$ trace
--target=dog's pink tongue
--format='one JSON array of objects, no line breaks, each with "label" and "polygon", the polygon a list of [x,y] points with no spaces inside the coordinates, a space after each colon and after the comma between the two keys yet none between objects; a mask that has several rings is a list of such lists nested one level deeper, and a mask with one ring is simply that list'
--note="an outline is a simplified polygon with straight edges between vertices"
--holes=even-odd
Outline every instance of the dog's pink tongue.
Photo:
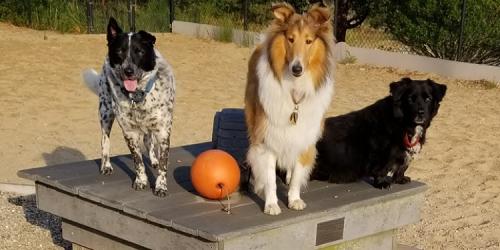
[{"label": "dog's pink tongue", "polygon": [[137,87],[137,80],[124,80],[124,85],[127,91],[131,92],[135,92],[135,91]]}]

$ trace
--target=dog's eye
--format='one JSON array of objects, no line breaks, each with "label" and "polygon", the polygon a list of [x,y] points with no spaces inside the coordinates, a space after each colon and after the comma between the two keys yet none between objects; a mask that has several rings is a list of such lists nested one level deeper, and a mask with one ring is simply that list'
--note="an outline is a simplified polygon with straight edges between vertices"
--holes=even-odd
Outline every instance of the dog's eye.
[{"label": "dog's eye", "polygon": [[291,44],[292,43],[294,42],[294,38],[293,37],[289,37],[288,40]]},{"label": "dog's eye", "polygon": [[312,42],[312,40],[310,39],[306,39],[306,44],[311,44]]},{"label": "dog's eye", "polygon": [[426,97],[425,100],[425,102],[429,102],[432,101],[432,97],[428,96],[430,97]]},{"label": "dog's eye", "polygon": [[144,51],[138,48],[136,48],[135,51],[136,54],[143,55],[144,53]]}]

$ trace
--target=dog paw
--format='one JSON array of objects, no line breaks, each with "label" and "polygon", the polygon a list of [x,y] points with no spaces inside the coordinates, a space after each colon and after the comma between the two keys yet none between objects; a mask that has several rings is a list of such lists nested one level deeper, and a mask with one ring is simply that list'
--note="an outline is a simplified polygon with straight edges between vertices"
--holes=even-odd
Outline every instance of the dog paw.
[{"label": "dog paw", "polygon": [[281,210],[278,204],[267,204],[264,209],[264,213],[270,215],[277,215],[281,213]]},{"label": "dog paw", "polygon": [[145,188],[147,184],[148,183],[145,183],[141,181],[138,179],[136,179],[133,184],[132,187],[136,190],[141,190],[145,189]]},{"label": "dog paw", "polygon": [[305,209],[307,205],[306,204],[302,199],[298,199],[296,200],[290,201],[288,205],[289,208],[292,209],[297,210],[301,210]]},{"label": "dog paw", "polygon": [[398,184],[405,184],[411,182],[411,178],[406,176],[403,176],[403,177],[395,179],[395,181],[394,182]]},{"label": "dog paw", "polygon": [[113,171],[113,168],[110,166],[103,166],[105,167],[101,167],[100,172],[103,175],[111,175]]},{"label": "dog paw", "polygon": [[391,184],[390,182],[382,181],[384,182],[375,183],[374,186],[375,188],[382,189],[389,189],[391,188]]},{"label": "dog paw", "polygon": [[154,192],[154,196],[155,195],[159,197],[163,197],[167,196],[167,189],[165,188],[166,189],[162,188],[156,188]]}]

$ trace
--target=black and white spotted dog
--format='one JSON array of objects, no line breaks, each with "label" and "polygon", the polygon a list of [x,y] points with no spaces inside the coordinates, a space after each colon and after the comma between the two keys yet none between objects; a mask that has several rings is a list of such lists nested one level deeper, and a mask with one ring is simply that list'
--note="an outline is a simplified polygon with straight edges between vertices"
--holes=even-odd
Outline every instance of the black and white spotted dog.
[{"label": "black and white spotted dog", "polygon": [[[90,89],[99,96],[99,111],[102,136],[102,158],[100,170],[101,174],[108,175],[112,173],[113,169],[110,163],[109,153],[110,143],[109,136],[115,117],[122,129],[124,137],[133,157],[136,173],[136,178],[132,187],[137,190],[144,189],[148,182],[142,157],[142,147],[148,151],[152,166],[160,171],[156,180],[154,194],[163,197],[167,192],[167,169],[170,146],[170,137],[172,125],[175,90],[175,81],[171,66],[167,62],[154,47],[156,37],[142,30],[136,33],[124,33],[114,18],[110,18],[107,29],[108,55],[105,60],[101,74],[97,74],[94,70],[88,70],[83,73],[84,80]],[[140,143],[144,143],[144,148]]]}]

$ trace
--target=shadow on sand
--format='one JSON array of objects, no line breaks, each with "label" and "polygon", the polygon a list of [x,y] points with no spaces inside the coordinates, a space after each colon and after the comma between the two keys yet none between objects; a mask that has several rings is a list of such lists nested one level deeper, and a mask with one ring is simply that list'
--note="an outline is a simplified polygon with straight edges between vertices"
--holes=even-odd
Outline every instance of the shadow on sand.
[{"label": "shadow on sand", "polygon": [[[31,224],[50,231],[52,242],[56,245],[64,248],[65,249],[72,249],[72,245],[71,242],[67,241],[62,238],[61,219],[60,217],[56,216],[38,209],[36,201],[36,197],[33,193],[32,195],[9,197],[8,202],[14,205],[22,207],[27,222]],[[70,162],[83,161],[87,158],[77,149],[61,146],[55,149],[51,152],[42,154],[46,165],[55,165]]]}]

